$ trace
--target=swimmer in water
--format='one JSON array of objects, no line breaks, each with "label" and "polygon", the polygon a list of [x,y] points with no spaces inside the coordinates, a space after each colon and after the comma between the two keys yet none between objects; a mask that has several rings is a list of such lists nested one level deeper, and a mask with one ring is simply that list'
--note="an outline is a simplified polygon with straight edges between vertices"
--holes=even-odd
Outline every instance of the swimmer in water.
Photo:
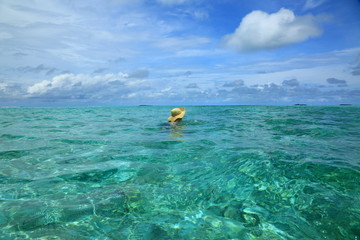
[{"label": "swimmer in water", "polygon": [[171,110],[171,115],[172,116],[168,117],[168,121],[171,123],[173,123],[181,121],[184,116],[186,112],[186,111],[184,107],[179,107],[181,108],[175,108]]}]

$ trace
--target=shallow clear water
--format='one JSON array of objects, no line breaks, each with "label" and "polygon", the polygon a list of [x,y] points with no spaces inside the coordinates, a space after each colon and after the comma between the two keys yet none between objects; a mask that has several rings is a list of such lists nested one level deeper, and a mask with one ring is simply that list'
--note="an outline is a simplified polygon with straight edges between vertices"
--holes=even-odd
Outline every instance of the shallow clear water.
[{"label": "shallow clear water", "polygon": [[310,106],[202,106],[187,107],[187,114],[181,124],[170,126],[166,122],[171,107],[143,107],[26,108],[0,108],[0,239],[239,239],[243,240],[258,239],[360,239],[360,107],[354,106],[324,107]]}]

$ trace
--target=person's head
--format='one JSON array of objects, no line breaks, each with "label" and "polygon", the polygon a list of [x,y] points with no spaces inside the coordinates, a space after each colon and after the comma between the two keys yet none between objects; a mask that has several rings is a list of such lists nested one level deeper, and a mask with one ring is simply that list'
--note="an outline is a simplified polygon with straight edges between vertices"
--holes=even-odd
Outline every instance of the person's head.
[{"label": "person's head", "polygon": [[168,117],[168,121],[171,122],[175,122],[181,120],[184,116],[186,112],[185,108],[183,107],[179,107],[181,108],[175,108],[171,110],[171,115],[172,116]]}]

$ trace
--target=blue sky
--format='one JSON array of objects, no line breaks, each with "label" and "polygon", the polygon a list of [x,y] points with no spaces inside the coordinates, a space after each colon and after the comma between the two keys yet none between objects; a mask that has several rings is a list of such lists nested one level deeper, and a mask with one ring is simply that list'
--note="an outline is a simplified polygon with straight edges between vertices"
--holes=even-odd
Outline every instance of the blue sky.
[{"label": "blue sky", "polygon": [[225,104],[270,104],[285,105],[297,103],[318,104],[360,103],[360,0],[300,0],[296,1],[282,0],[88,0],[0,0],[0,106],[44,106],[123,105],[153,104],[160,105]]}]

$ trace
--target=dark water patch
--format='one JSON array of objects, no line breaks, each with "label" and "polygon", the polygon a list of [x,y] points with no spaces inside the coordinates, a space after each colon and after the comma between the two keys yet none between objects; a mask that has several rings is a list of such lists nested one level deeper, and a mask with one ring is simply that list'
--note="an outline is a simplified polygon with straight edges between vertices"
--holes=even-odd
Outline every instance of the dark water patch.
[{"label": "dark water patch", "polygon": [[65,131],[64,130],[56,129],[52,129],[48,130],[48,132],[53,133],[64,133]]},{"label": "dark water patch", "polygon": [[60,142],[65,144],[78,145],[86,145],[99,146],[111,144],[111,142],[110,141],[106,141],[90,140],[84,140],[66,139],[58,139],[53,141]]},{"label": "dark water patch", "polygon": [[171,173],[168,171],[169,167],[165,165],[157,164],[147,164],[141,168],[137,173],[137,176],[135,180],[138,184],[152,184],[157,185],[166,184],[166,181],[171,179],[172,177]]},{"label": "dark water patch", "polygon": [[143,223],[141,223],[136,226],[135,231],[134,237],[140,239],[170,239],[170,237],[167,233],[166,231],[165,231],[159,226],[155,224]]},{"label": "dark water patch", "polygon": [[112,117],[112,115],[104,114],[99,114],[94,117],[96,118],[107,118]]},{"label": "dark water patch", "polygon": [[0,173],[0,184],[24,184],[30,182],[31,182],[31,180],[25,179],[14,178],[9,176],[4,175]]},{"label": "dark water patch", "polygon": [[36,126],[31,126],[28,128],[35,129],[39,129],[43,130],[53,128],[53,126],[39,125],[34,125]]},{"label": "dark water patch", "polygon": [[16,135],[8,134],[2,134],[1,136],[0,134],[0,138],[4,139],[11,140],[21,139],[25,137],[25,136]]},{"label": "dark water patch", "polygon": [[57,120],[57,118],[53,117],[48,117],[50,116],[42,118],[42,120],[49,121]]},{"label": "dark water patch", "polygon": [[[163,127],[143,127],[142,130],[147,132],[142,133],[148,135],[150,134],[153,134],[154,132],[158,132],[164,129],[164,125],[161,126]],[[171,129],[171,126],[169,126],[165,125],[165,129]]]},{"label": "dark water patch", "polygon": [[114,134],[118,133],[117,132],[113,130],[103,130],[99,132],[98,135],[102,136],[106,136]]},{"label": "dark water patch", "polygon": [[85,157],[73,156],[67,156],[65,157],[65,156],[63,157],[58,160],[57,159],[57,163],[62,164],[80,164],[84,163],[89,162],[89,159]]},{"label": "dark water patch", "polygon": [[155,149],[170,149],[174,148],[178,145],[182,143],[178,141],[145,141],[147,142],[142,142],[136,143],[136,145],[141,146],[146,148]]},{"label": "dark water patch", "polygon": [[360,175],[355,173],[354,169],[344,168],[339,168],[334,166],[322,164],[310,163],[309,162],[302,165],[301,167],[306,170],[307,174],[308,174],[307,178],[314,182],[320,182],[332,188],[337,191],[342,192],[347,192],[360,193],[360,188],[358,187],[358,183],[360,180]]},{"label": "dark water patch", "polygon": [[297,125],[303,126],[310,125],[314,125],[314,122],[308,121],[306,120],[286,118],[284,119],[268,119],[264,121],[267,124],[271,126],[273,125],[277,125],[288,126],[288,125],[295,126],[299,126]]},{"label": "dark water patch", "polygon": [[11,151],[4,151],[0,152],[0,159],[3,160],[8,160],[20,158],[28,155],[31,152],[28,150],[15,150]]},{"label": "dark water patch", "polygon": [[339,201],[334,202],[330,202],[325,198],[315,198],[312,204],[307,208],[299,211],[300,216],[307,220],[307,221],[317,232],[322,238],[339,239],[343,239],[349,237],[349,239],[356,239],[357,235],[352,231],[357,224],[357,220],[360,214],[352,214],[354,213],[346,214],[345,212],[348,207],[347,205]]},{"label": "dark water patch", "polygon": [[115,121],[125,123],[125,122],[129,124],[130,123],[136,121],[134,120],[139,120],[135,118],[124,117],[120,117],[122,118],[117,118],[113,120]]},{"label": "dark water patch", "polygon": [[218,144],[213,141],[206,139],[201,139],[196,142],[198,143],[205,146],[210,146],[208,147],[212,146],[216,146]]},{"label": "dark water patch", "polygon": [[101,182],[117,173],[118,169],[108,169],[110,170],[105,170],[103,171],[99,170],[87,172],[78,173],[74,174],[64,175],[58,176],[61,178],[68,181],[72,181],[89,182]]}]

